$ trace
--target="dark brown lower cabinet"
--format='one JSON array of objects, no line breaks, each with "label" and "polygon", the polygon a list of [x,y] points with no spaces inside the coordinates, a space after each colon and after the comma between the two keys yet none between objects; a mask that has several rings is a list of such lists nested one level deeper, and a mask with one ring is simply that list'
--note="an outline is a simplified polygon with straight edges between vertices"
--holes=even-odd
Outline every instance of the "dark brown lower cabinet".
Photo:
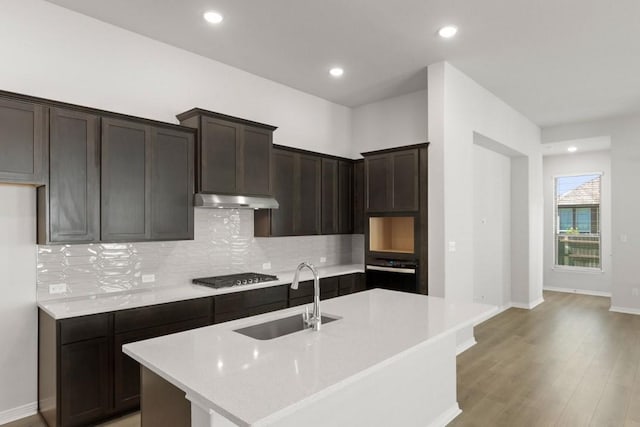
[{"label": "dark brown lower cabinet", "polygon": [[287,307],[287,286],[274,286],[265,288],[219,295],[214,297],[214,323],[219,323],[283,309]]},{"label": "dark brown lower cabinet", "polygon": [[110,396],[109,342],[107,336],[74,343],[63,345],[60,352],[61,368],[60,382],[61,406],[61,415],[62,425],[71,426],[78,426],[87,425],[104,417],[109,412]]},{"label": "dark brown lower cabinet", "polygon": [[[188,330],[313,302],[313,281],[300,282],[298,290],[292,290],[289,285],[281,285],[208,297],[59,320],[52,319],[45,311],[39,310],[39,332],[38,391],[39,411],[50,427],[96,425],[106,420],[138,409],[140,404],[140,365],[121,351],[124,344]],[[321,299],[327,299],[364,289],[364,273],[321,278]]]},{"label": "dark brown lower cabinet", "polygon": [[366,278],[364,273],[356,273],[352,274],[344,275],[339,277],[339,296],[341,296],[366,290]]},{"label": "dark brown lower cabinet", "polygon": [[139,330],[131,331],[114,335],[114,407],[117,412],[124,412],[137,409],[140,403],[140,365],[134,360],[122,352],[122,346],[125,344],[206,326],[210,324],[210,318],[208,316],[181,322],[176,324],[165,325]]},{"label": "dark brown lower cabinet", "polygon": [[[289,288],[289,306],[292,307],[305,304],[313,303],[314,293],[314,282],[311,280],[300,282],[297,290]],[[321,278],[320,281],[320,299],[323,300],[333,298],[338,296],[339,282],[339,276],[333,276],[335,277]]]}]

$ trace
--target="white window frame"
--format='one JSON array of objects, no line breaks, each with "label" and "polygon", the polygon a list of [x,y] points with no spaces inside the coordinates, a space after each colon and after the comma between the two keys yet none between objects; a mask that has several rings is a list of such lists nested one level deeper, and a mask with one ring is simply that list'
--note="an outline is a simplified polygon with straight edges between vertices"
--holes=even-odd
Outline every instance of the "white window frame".
[{"label": "white window frame", "polygon": [[[552,176],[553,202],[551,207],[553,242],[553,270],[572,272],[591,273],[602,273],[603,271],[602,229],[602,198],[604,171],[597,171],[595,172],[579,172]],[[586,267],[559,265],[557,256],[558,248],[557,230],[559,226],[557,215],[557,178],[583,176],[586,175],[600,175],[600,199],[598,221],[599,239],[599,253],[600,267]]]}]

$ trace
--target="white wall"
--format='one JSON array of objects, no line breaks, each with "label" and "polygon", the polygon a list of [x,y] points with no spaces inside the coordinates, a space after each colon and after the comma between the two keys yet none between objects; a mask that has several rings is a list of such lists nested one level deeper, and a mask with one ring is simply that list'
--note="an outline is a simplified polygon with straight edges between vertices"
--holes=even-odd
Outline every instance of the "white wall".
[{"label": "white wall", "polygon": [[375,150],[427,142],[427,106],[428,102],[427,89],[361,106],[353,109],[352,118],[352,157],[357,158],[361,157],[360,153]]},{"label": "white wall", "polygon": [[0,424],[34,413],[37,388],[37,365],[36,361],[37,345],[36,270],[36,250],[35,189],[28,186],[12,186],[0,184],[0,355]]},{"label": "white wall", "polygon": [[193,107],[199,107],[277,126],[273,141],[278,144],[349,157],[351,153],[350,109],[188,52],[121,29],[40,0],[2,0],[0,6],[0,55],[4,61],[0,71],[0,89],[11,91],[169,122],[176,122],[175,115]]},{"label": "white wall", "polygon": [[623,117],[551,127],[543,129],[543,142],[552,142],[606,136],[611,137],[611,222],[612,226],[611,267],[612,271],[611,286],[612,299],[611,300],[612,310],[640,314],[640,276],[638,272],[638,260],[640,260],[640,226],[638,222],[640,215],[640,192],[635,191],[636,182],[640,182],[640,115]]},{"label": "white wall", "polygon": [[[438,63],[428,67],[428,114],[430,150],[429,163],[429,237],[430,268],[429,283],[432,294],[468,301],[473,300],[474,284],[473,264],[474,260],[473,152],[474,132],[481,134],[522,155],[526,160],[526,194],[528,208],[525,222],[526,232],[522,243],[528,250],[512,254],[512,274],[523,279],[512,282],[512,295],[514,302],[528,306],[538,303],[542,297],[542,160],[540,152],[540,129],[533,123],[448,63]],[[448,252],[449,242],[455,242],[456,252]],[[524,272],[513,270],[523,265],[527,267]],[[516,300],[516,296],[521,296],[522,300]]]},{"label": "white wall", "polygon": [[[0,89],[168,122],[177,122],[175,115],[195,106],[277,126],[274,143],[347,157],[351,155],[351,110],[347,108],[265,79],[101,22],[41,0],[2,0],[0,6],[0,52],[3,62],[0,68]],[[2,338],[0,373],[0,417],[5,409],[14,408],[36,401],[35,296],[35,230],[33,189],[23,186],[20,191],[3,189],[0,195],[0,211],[7,214],[0,221],[3,268],[0,277],[1,288],[11,288],[8,298],[2,293],[0,310]]]},{"label": "white wall", "polygon": [[473,268],[474,282],[473,297],[474,301],[505,307],[511,302],[511,158],[484,147],[476,143],[473,147],[473,241],[474,264]]},{"label": "white wall", "polygon": [[[611,266],[611,179],[610,155],[609,150],[553,156],[544,156],[544,169],[544,287],[610,295],[612,275]],[[555,219],[554,194],[554,177],[565,175],[578,175],[602,171],[601,190],[601,255],[602,271],[595,272],[590,270],[579,271],[555,268],[555,260],[554,223]]]}]

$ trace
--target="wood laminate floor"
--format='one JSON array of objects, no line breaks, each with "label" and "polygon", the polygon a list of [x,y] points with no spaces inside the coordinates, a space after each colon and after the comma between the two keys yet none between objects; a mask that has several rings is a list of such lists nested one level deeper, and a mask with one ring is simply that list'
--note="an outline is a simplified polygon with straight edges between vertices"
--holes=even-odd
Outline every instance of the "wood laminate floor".
[{"label": "wood laminate floor", "polygon": [[[96,427],[140,427],[140,413],[135,413],[121,418],[116,419],[98,426]],[[3,425],[2,427],[46,427],[46,424],[42,418],[38,415],[29,417]]]},{"label": "wood laminate floor", "polygon": [[[544,292],[545,302],[532,310],[510,309],[476,327],[475,334],[478,344],[458,357],[458,400],[463,411],[449,426],[453,427],[464,426],[591,426],[600,427],[611,426],[640,427],[640,316],[628,315],[609,312],[610,299],[606,298],[551,292]],[[139,413],[104,425],[103,427],[138,427],[140,423]],[[9,427],[45,427],[38,415],[5,425]]]},{"label": "wood laminate floor", "polygon": [[448,426],[640,426],[640,316],[609,312],[610,298],[552,292],[544,292],[545,302],[532,310],[510,309],[476,327],[475,334],[478,344],[457,358],[458,400],[463,412]]}]

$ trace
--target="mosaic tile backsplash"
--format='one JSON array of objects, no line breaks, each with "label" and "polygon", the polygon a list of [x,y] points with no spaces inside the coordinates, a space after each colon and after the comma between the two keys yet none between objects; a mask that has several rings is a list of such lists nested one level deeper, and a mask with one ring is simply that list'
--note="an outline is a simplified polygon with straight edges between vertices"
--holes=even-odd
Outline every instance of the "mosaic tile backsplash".
[{"label": "mosaic tile backsplash", "polygon": [[[178,285],[190,283],[192,278],[251,271],[262,272],[263,263],[271,263],[271,272],[293,270],[299,262],[309,261],[324,266],[341,264],[362,263],[364,256],[364,240],[362,235],[344,235],[261,238],[253,237],[253,210],[195,209],[195,240],[189,241],[70,245],[44,245],[38,247],[37,278],[38,300],[47,300],[74,296],[85,296],[119,291]],[[49,294],[49,285],[65,283],[67,288],[67,293]],[[155,275],[155,282],[142,282],[143,275]],[[320,257],[326,257],[326,262],[320,264]]]}]

